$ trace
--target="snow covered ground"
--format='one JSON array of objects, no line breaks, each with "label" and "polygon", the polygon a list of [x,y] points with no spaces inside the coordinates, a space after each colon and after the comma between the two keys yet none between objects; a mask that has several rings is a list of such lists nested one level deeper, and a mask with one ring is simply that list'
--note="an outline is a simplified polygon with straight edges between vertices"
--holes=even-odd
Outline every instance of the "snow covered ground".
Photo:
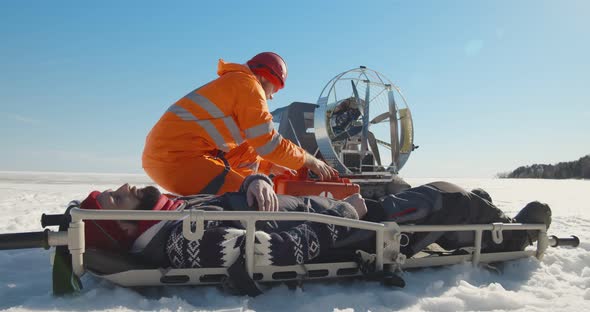
[{"label": "snow covered ground", "polygon": [[[403,276],[407,284],[405,289],[390,289],[373,282],[331,283],[310,283],[304,285],[304,290],[291,291],[284,286],[279,286],[256,298],[229,296],[212,287],[172,287],[135,290],[119,287],[87,275],[83,277],[84,289],[81,295],[68,298],[54,298],[51,294],[51,270],[49,262],[49,251],[39,249],[0,251],[0,311],[136,311],[193,311],[393,311],[586,311],[590,305],[590,234],[587,230],[590,225],[590,181],[566,180],[433,179],[411,179],[407,182],[416,185],[437,180],[445,180],[456,183],[468,189],[480,186],[489,192],[498,206],[512,216],[529,201],[538,200],[548,203],[553,208],[553,222],[549,233],[559,236],[578,235],[582,242],[579,248],[550,248],[542,260],[524,259],[506,263],[501,274],[463,264],[448,267],[407,272]],[[70,199],[82,199],[92,190],[114,188],[125,182],[137,185],[150,184],[149,179],[143,175],[18,172],[0,172],[0,233],[9,233],[41,230],[39,221],[42,213],[62,213]]]}]

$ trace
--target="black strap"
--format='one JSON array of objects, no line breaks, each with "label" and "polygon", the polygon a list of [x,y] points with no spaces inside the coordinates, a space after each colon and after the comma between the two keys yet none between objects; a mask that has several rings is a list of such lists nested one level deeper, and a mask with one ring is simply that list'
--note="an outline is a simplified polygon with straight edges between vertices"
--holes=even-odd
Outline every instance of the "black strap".
[{"label": "black strap", "polygon": [[227,175],[231,168],[226,158],[224,157],[225,153],[222,151],[218,151],[216,158],[218,158],[222,160],[225,166],[224,170],[209,182],[198,194],[217,194],[221,187],[224,183]]},{"label": "black strap", "polygon": [[256,282],[249,276],[245,268],[245,263],[244,258],[240,257],[226,270],[228,271],[229,279],[232,284],[234,290],[237,290],[239,295],[247,295],[251,297],[255,297],[263,293]]}]

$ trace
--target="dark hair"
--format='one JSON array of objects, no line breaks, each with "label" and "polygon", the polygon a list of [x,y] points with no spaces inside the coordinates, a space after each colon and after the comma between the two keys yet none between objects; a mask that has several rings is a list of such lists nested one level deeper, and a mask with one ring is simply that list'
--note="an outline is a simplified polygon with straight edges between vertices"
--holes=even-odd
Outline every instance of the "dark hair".
[{"label": "dark hair", "polygon": [[142,196],[140,199],[140,203],[137,209],[138,210],[152,210],[158,201],[161,195],[160,191],[155,187],[153,186],[148,186],[146,187],[141,189]]}]

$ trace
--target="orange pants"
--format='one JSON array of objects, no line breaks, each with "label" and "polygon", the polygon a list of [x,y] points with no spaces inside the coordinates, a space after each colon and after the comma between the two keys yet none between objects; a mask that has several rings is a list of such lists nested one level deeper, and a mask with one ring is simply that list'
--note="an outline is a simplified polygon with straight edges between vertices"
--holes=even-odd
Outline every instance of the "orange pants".
[{"label": "orange pants", "polygon": [[[180,195],[192,195],[202,193],[209,183],[225,170],[226,166],[223,159],[208,155],[200,156],[179,160],[173,163],[160,163],[155,166],[144,167],[145,171],[153,181],[168,191]],[[223,182],[218,190],[210,193],[220,194],[238,191],[245,177],[249,175],[257,172],[259,163],[256,154],[249,145],[243,144],[223,156],[229,164],[230,169],[227,173]]]}]

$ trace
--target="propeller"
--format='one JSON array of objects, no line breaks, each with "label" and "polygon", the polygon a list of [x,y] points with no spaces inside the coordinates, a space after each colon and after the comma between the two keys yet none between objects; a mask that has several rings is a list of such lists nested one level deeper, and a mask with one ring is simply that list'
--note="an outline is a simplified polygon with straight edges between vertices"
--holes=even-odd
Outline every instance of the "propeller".
[{"label": "propeller", "polygon": [[369,124],[376,124],[384,121],[390,117],[390,113],[388,111],[377,116],[369,122],[371,123]]},{"label": "propeller", "polygon": [[378,141],[373,133],[374,132],[369,131],[368,134],[368,141],[370,148],[373,153],[375,160],[379,166],[382,166],[380,155],[377,144],[379,142]]},{"label": "propeller", "polygon": [[354,96],[355,102],[358,108],[360,109],[361,105],[360,106],[360,101],[358,91],[355,84],[353,80],[351,80],[352,87]]},{"label": "propeller", "polygon": [[[368,121],[369,111],[370,91],[368,83],[367,86],[365,96],[365,102],[363,116],[363,126],[358,127],[357,131],[362,129],[361,154],[365,155],[367,148],[367,144],[373,153],[373,156],[380,167],[382,165],[380,155],[377,144],[377,140],[372,132],[368,130],[370,124],[375,124],[389,118],[389,112],[384,113],[379,115],[369,122]],[[355,84],[353,80],[351,80],[351,83],[355,100],[357,107],[361,108],[360,101],[358,91]]]},{"label": "propeller", "polygon": [[[366,154],[368,141],[368,132],[369,121],[368,119],[369,115],[369,111],[370,89],[368,83],[366,87],[365,97],[365,101],[363,109],[362,119],[363,123],[362,125],[361,146],[361,157],[364,158]],[[358,91],[355,84],[353,80],[351,80],[354,96],[357,103],[361,103],[360,102]],[[359,107],[360,110],[360,104]]]}]

